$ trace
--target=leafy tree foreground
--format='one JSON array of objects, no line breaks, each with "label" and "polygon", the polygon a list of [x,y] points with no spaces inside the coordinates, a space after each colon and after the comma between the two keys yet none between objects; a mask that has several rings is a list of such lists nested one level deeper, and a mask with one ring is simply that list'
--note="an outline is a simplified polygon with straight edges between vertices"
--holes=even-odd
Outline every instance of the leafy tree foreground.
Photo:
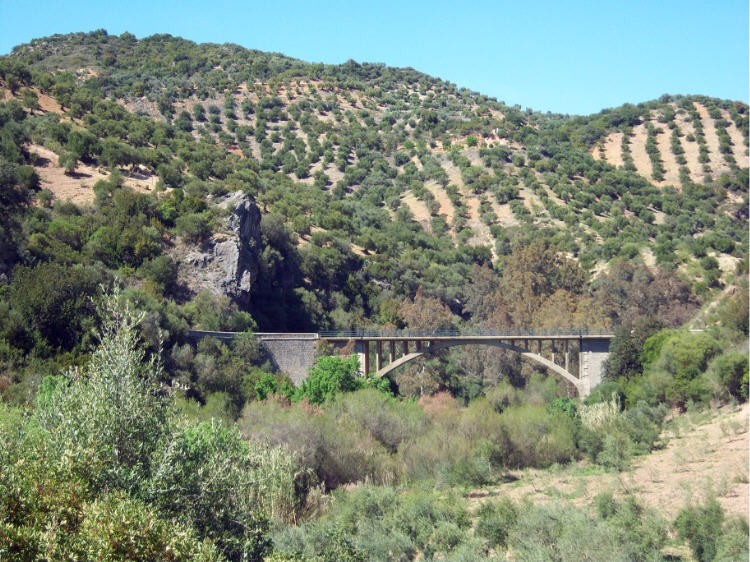
[{"label": "leafy tree foreground", "polygon": [[137,326],[143,316],[122,305],[114,294],[106,299],[99,344],[86,366],[43,381],[35,410],[28,413],[1,403],[0,434],[4,446],[0,450],[0,549],[1,559],[176,560],[259,560],[270,551],[269,525],[272,520],[293,521],[305,504],[306,489],[294,483],[298,468],[290,456],[279,449],[248,444],[235,429],[217,422],[191,423],[178,417],[172,397],[157,384],[160,365],[148,359],[137,343]]}]

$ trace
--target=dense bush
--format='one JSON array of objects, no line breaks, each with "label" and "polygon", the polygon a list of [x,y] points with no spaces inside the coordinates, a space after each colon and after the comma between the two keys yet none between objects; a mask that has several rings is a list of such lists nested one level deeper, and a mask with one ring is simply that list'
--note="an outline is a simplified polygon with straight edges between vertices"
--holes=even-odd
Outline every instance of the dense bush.
[{"label": "dense bush", "polygon": [[[325,561],[354,560],[414,560],[421,556],[426,559],[443,558],[468,540],[469,515],[457,497],[446,497],[427,491],[406,491],[401,493],[389,488],[363,486],[348,494],[338,496],[335,509],[329,516],[298,528],[285,530],[275,535],[274,540],[279,556]],[[475,556],[481,555],[481,551],[472,549]]]},{"label": "dense bush", "polygon": [[707,332],[690,332],[686,330],[668,331],[663,330],[648,338],[645,342],[642,356],[645,372],[643,379],[629,394],[630,401],[643,398],[652,403],[663,402],[679,407],[684,407],[688,401],[705,402],[710,396],[705,383],[705,378],[700,376],[706,369],[710,360],[720,353],[721,345],[715,337]]}]

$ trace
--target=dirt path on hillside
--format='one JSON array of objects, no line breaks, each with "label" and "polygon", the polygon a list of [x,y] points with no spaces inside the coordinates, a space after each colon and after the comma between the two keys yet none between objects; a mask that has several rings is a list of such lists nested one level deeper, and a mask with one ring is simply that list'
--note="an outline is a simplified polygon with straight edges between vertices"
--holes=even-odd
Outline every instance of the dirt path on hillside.
[{"label": "dirt path on hillside", "polygon": [[678,511],[690,503],[702,503],[707,495],[713,494],[728,514],[748,516],[748,404],[741,408],[682,415],[672,421],[662,436],[666,446],[645,456],[635,458],[629,471],[621,473],[608,473],[583,461],[575,465],[545,470],[527,470],[516,472],[511,475],[518,480],[496,487],[473,492],[469,495],[474,505],[502,494],[515,500],[528,499],[535,503],[541,503],[565,500],[580,505],[589,505],[597,494],[608,491],[618,496],[633,494],[642,504],[659,512],[668,520],[673,520]]},{"label": "dirt path on hillside", "polygon": [[505,228],[516,226],[520,224],[518,220],[515,216],[509,204],[500,204],[495,200],[491,200],[493,211],[498,218],[498,224]]},{"label": "dirt path on hillside", "polygon": [[678,127],[682,134],[681,143],[692,181],[697,183],[702,181],[704,176],[703,167],[699,160],[699,145],[696,138],[692,141],[686,140],[689,135],[695,135],[695,130],[692,121],[687,113],[683,113],[676,116],[676,122]]},{"label": "dirt path on hillside", "polygon": [[733,153],[736,160],[740,167],[748,167],[748,156],[746,152],[748,149],[748,140],[737,127],[728,111],[724,109],[721,109],[722,118],[730,124],[727,127],[727,132],[733,144]]},{"label": "dirt path on hillside", "polygon": [[459,169],[450,160],[446,159],[440,163],[447,175],[451,184],[456,185],[465,203],[467,212],[467,225],[474,234],[467,243],[473,246],[487,245],[492,247],[494,256],[494,240],[488,226],[481,221],[480,212],[479,213],[480,203],[479,198],[468,190],[465,185]]}]

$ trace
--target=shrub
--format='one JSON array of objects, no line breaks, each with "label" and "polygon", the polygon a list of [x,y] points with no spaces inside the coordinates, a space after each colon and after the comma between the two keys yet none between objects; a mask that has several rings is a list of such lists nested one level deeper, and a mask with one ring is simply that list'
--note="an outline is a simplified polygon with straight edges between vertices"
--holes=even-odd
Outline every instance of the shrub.
[{"label": "shrub", "polygon": [[211,223],[209,214],[205,212],[200,213],[191,213],[178,216],[175,220],[175,227],[177,234],[181,236],[187,241],[193,243],[201,243],[208,239],[211,234]]},{"label": "shrub", "polygon": [[508,537],[511,528],[516,524],[518,517],[518,509],[508,498],[502,498],[495,502],[486,502],[482,504],[476,512],[477,520],[475,531],[478,535],[486,539],[490,547],[497,547],[506,548]]},{"label": "shrub", "polygon": [[268,400],[262,403],[253,401],[246,406],[238,423],[244,436],[254,442],[267,443],[273,446],[285,446],[294,456],[300,465],[313,471],[320,482],[330,489],[349,483],[369,480],[375,482],[392,482],[398,477],[398,472],[386,449],[367,432],[346,416],[339,418],[306,402],[284,406],[275,401]]},{"label": "shrub", "polygon": [[720,343],[711,334],[704,332],[696,333],[678,330],[663,330],[646,340],[643,354],[646,371],[641,390],[642,396],[652,403],[658,401],[668,401],[672,406],[684,407],[689,400],[698,401],[706,401],[711,396],[704,377],[699,376],[705,371],[709,361],[721,351]]},{"label": "shrub", "polygon": [[572,460],[576,455],[575,436],[576,430],[574,421],[566,414],[548,412],[546,408],[539,406],[522,406],[505,410],[501,416],[504,429],[511,442],[511,449],[507,461],[507,465],[513,467],[536,466],[548,466],[553,463],[563,463]]},{"label": "shrub", "polygon": [[511,529],[508,539],[509,546],[518,560],[571,560],[644,561],[661,559],[660,551],[666,541],[666,534],[662,522],[649,513],[644,513],[640,507],[629,499],[622,503],[615,502],[611,497],[597,498],[598,518],[591,517],[582,510],[571,507],[553,505],[537,506],[525,505],[520,509],[517,522]]},{"label": "shrub", "polygon": [[[265,514],[276,510],[276,516],[293,518],[295,504],[293,481],[294,468],[289,458],[256,446],[252,448],[240,438],[239,432],[212,421],[186,427],[171,436],[170,442],[157,457],[147,494],[163,513],[182,521],[194,528],[201,537],[211,537],[230,559],[238,559],[244,555],[257,559],[270,550],[270,542],[267,537],[268,523]],[[276,462],[269,462],[265,458],[271,454]]]},{"label": "shrub", "polygon": [[355,354],[345,359],[337,356],[322,356],[317,358],[307,377],[295,393],[294,400],[305,398],[313,404],[321,404],[328,401],[340,392],[350,392],[356,390],[361,385],[357,378],[359,367],[358,359]]},{"label": "shrub", "polygon": [[137,325],[142,318],[126,307],[121,307],[114,296],[104,302],[104,318],[100,344],[85,367],[68,371],[66,382],[46,382],[39,396],[37,415],[43,428],[49,432],[50,447],[58,457],[72,456],[82,477],[94,490],[117,489],[136,491],[149,474],[151,458],[171,429],[169,424],[170,404],[156,392],[155,381],[158,377],[159,367],[153,362],[146,361],[145,354],[137,345]]},{"label": "shrub", "polygon": [[332,512],[321,520],[279,533],[274,537],[277,553],[283,556],[326,561],[350,560],[373,561],[389,560],[442,559],[468,541],[469,517],[459,498],[420,490],[397,493],[394,489],[363,486],[350,493],[337,495]]},{"label": "shrub", "polygon": [[714,396],[721,399],[733,398],[740,401],[746,401],[748,397],[748,354],[740,351],[727,351],[712,359],[705,374],[707,385],[713,389]]},{"label": "shrub", "polygon": [[611,527],[615,528],[621,541],[623,551],[627,553],[629,560],[640,561],[654,560],[654,553],[659,553],[665,543],[667,535],[664,521],[654,512],[644,510],[635,500],[632,496],[628,496],[621,502],[615,501],[612,495],[607,492],[594,497],[599,519],[604,521]]},{"label": "shrub", "polygon": [[297,389],[292,397],[295,402],[304,399],[313,404],[322,404],[328,402],[339,393],[350,392],[367,387],[372,387],[384,392],[390,393],[390,385],[388,379],[373,377],[359,377],[359,363],[356,354],[346,358],[335,356],[319,356],[310,370],[309,375]]},{"label": "shrub", "polygon": [[726,521],[724,525],[723,533],[717,544],[717,551],[715,561],[719,562],[733,562],[746,561],[749,559],[748,552],[748,536],[750,532],[747,519],[740,517],[733,517]]},{"label": "shrub", "polygon": [[630,460],[633,454],[633,444],[627,435],[618,431],[609,433],[604,437],[601,450],[596,457],[597,463],[605,467],[618,471],[623,471],[629,468]]},{"label": "shrub", "polygon": [[675,525],[681,538],[688,541],[695,558],[700,562],[709,562],[715,559],[717,551],[717,542],[721,534],[724,515],[723,509],[715,498],[711,498],[702,506],[693,506],[682,509],[675,520]]},{"label": "shrub", "polygon": [[510,439],[501,417],[486,400],[473,401],[468,408],[459,408],[445,396],[438,397],[425,401],[425,409],[432,422],[425,432],[403,442],[399,448],[398,456],[411,478],[435,478],[454,485],[470,486],[483,485],[494,481],[497,470],[506,464],[511,455]]},{"label": "shrub", "polygon": [[201,542],[190,528],[177,522],[161,519],[145,504],[118,493],[113,493],[85,506],[83,510],[84,517],[74,546],[66,556],[74,554],[81,559],[94,560],[172,560],[219,561],[225,559],[209,541]]},{"label": "shrub", "polygon": [[388,449],[389,453],[395,453],[401,443],[409,439],[417,438],[427,430],[427,421],[423,411],[414,401],[402,401],[374,389],[364,389],[351,393],[340,395],[331,405],[330,410],[332,414],[338,418],[345,416],[350,419]]}]

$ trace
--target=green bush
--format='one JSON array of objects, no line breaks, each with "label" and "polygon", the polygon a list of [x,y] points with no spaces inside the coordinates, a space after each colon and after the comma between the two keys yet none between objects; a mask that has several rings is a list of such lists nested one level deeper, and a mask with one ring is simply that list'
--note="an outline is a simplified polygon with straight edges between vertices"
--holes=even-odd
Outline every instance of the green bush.
[{"label": "green bush", "polygon": [[137,492],[150,473],[151,458],[170,432],[170,403],[156,392],[155,380],[158,375],[158,365],[146,360],[145,354],[137,345],[137,325],[143,317],[120,306],[113,297],[106,301],[100,345],[84,369],[68,371],[66,383],[45,384],[39,396],[37,416],[42,426],[49,434],[49,446],[59,458],[72,455],[81,475],[93,490],[120,489]]},{"label": "green bush", "polygon": [[743,402],[748,399],[748,356],[746,352],[730,350],[725,352],[711,360],[705,374],[707,386],[712,389],[715,397],[725,400],[731,398]]},{"label": "green bush", "polygon": [[[276,466],[263,461],[264,450],[257,448],[253,450],[241,439],[238,432],[214,421],[186,427],[170,436],[170,443],[155,458],[152,476],[148,484],[147,495],[160,511],[190,526],[202,537],[210,537],[228,558],[235,560],[248,555],[255,560],[271,550],[267,536],[268,524],[265,507],[259,500],[274,497],[283,513],[294,513],[293,480],[294,467],[282,456],[276,455],[278,462]],[[266,495],[259,493],[262,485],[268,481],[271,488]],[[261,462],[266,471],[273,466],[274,471],[261,472]]]},{"label": "green bush", "polygon": [[700,562],[710,562],[715,559],[717,552],[717,543],[721,536],[724,513],[720,505],[715,498],[710,498],[704,505],[687,507],[680,511],[675,521],[675,525],[681,538],[688,541],[694,556]]},{"label": "green bush", "polygon": [[356,354],[346,358],[335,356],[322,356],[317,358],[307,377],[295,393],[294,400],[300,400],[304,398],[314,404],[322,404],[330,400],[336,395],[342,392],[351,392],[358,389],[361,383],[358,379],[359,364]]},{"label": "green bush", "polygon": [[415,402],[399,400],[378,390],[370,388],[337,396],[330,406],[330,412],[337,418],[346,417],[350,419],[385,447],[391,453],[395,453],[404,441],[417,438],[427,430],[427,421],[423,411]]},{"label": "green bush", "polygon": [[362,388],[371,387],[385,393],[390,393],[390,382],[384,378],[359,376],[359,363],[356,354],[345,358],[338,356],[321,356],[316,359],[314,364],[311,368],[307,377],[293,394],[292,400],[299,401],[304,399],[313,404],[323,404],[329,402],[336,396],[342,393],[352,392]]},{"label": "green bush", "polygon": [[633,445],[628,436],[623,433],[618,431],[605,434],[600,451],[596,456],[596,462],[604,467],[619,471],[623,471],[628,469],[630,465],[630,460],[633,454]]},{"label": "green bush", "polygon": [[244,436],[254,442],[267,443],[273,446],[284,446],[292,453],[300,465],[313,471],[328,490],[349,483],[368,481],[383,483],[393,482],[400,476],[400,472],[385,447],[354,421],[346,416],[337,418],[334,414],[305,402],[283,406],[273,399],[265,402],[251,402],[245,408],[238,424]]},{"label": "green bush", "polygon": [[663,522],[651,513],[646,513],[630,498],[621,503],[614,501],[610,496],[596,498],[598,517],[591,517],[583,510],[566,506],[552,505],[538,506],[524,505],[518,510],[519,516],[508,537],[509,548],[519,560],[556,560],[565,561],[594,560],[621,561],[647,561],[661,559],[661,548],[665,545],[666,534]]},{"label": "green bush", "polygon": [[511,528],[515,525],[518,519],[518,508],[508,498],[501,498],[497,501],[483,503],[475,513],[478,519],[475,528],[476,534],[484,538],[488,541],[489,546],[493,548],[497,547],[506,548],[508,537]]},{"label": "green bush", "polygon": [[707,332],[689,332],[685,330],[662,330],[645,341],[643,355],[643,362],[645,369],[645,377],[632,389],[636,392],[628,399],[632,401],[641,397],[652,403],[667,402],[671,405],[683,408],[688,401],[705,402],[710,398],[710,389],[707,385],[705,378],[700,376],[706,370],[709,361],[721,351],[721,345],[717,339]]},{"label": "green bush", "polygon": [[68,556],[74,555],[86,560],[161,560],[218,562],[225,559],[210,541],[200,541],[190,527],[173,521],[159,518],[148,505],[118,493],[101,497],[83,508],[83,519],[75,544],[70,552],[62,553]]},{"label": "green bush", "polygon": [[577,454],[575,442],[576,429],[574,420],[566,414],[548,411],[544,406],[521,406],[505,410],[501,416],[504,429],[510,439],[511,447],[506,463],[511,467],[539,466],[543,467],[555,463],[565,463],[575,458]]},{"label": "green bush", "polygon": [[725,521],[724,526],[723,533],[718,542],[715,562],[742,562],[750,559],[749,552],[748,537],[750,533],[747,519],[742,517],[733,517]]},{"label": "green bush", "polygon": [[350,560],[373,561],[392,560],[443,559],[468,541],[469,516],[459,498],[420,490],[397,492],[393,489],[362,486],[352,492],[338,495],[330,514],[318,521],[293,529],[284,530],[273,537],[278,555],[282,556],[327,561]]}]

